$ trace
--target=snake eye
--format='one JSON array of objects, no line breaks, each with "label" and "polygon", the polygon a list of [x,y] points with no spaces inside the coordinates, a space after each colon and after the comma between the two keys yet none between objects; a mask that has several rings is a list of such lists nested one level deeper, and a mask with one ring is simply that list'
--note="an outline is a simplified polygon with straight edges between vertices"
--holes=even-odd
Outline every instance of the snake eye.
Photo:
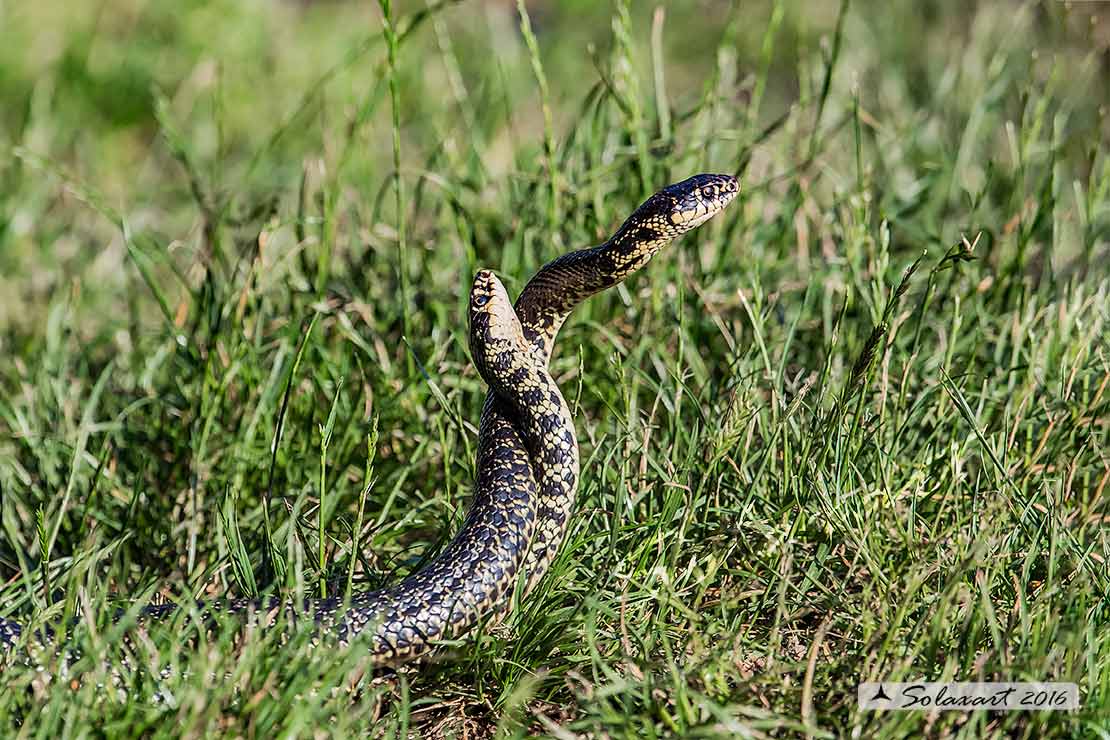
[{"label": "snake eye", "polygon": [[490,298],[488,295],[480,294],[475,296],[473,300],[475,306],[480,308],[484,306],[489,302]]}]

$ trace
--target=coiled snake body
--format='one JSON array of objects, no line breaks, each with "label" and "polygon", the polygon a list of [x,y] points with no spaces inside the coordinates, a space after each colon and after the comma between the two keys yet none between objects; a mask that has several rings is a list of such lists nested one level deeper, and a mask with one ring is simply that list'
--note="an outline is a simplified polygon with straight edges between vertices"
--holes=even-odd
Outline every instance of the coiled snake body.
[{"label": "coiled snake body", "polygon": [[[644,202],[610,239],[599,246],[566,254],[545,265],[525,286],[514,307],[497,278],[485,269],[476,274],[470,296],[470,349],[476,368],[490,387],[481,416],[474,497],[463,525],[447,547],[427,566],[391,587],[356,595],[349,600],[327,599],[306,602],[300,611],[312,615],[321,633],[333,635],[341,643],[364,639],[373,662],[395,664],[423,655],[442,639],[460,636],[478,623],[505,610],[520,577],[525,595],[546,573],[564,537],[577,488],[579,465],[577,442],[571,413],[547,369],[556,335],[571,311],[587,297],[618,283],[645,265],[669,241],[703,223],[730,203],[740,190],[736,179],[727,175],[698,175],[661,190]],[[297,612],[292,603],[272,599],[201,603],[204,610],[235,612],[286,609]],[[23,629],[18,623],[0,618],[0,656],[19,641]],[[140,622],[164,620],[177,610],[172,606],[150,606],[139,613]]]}]

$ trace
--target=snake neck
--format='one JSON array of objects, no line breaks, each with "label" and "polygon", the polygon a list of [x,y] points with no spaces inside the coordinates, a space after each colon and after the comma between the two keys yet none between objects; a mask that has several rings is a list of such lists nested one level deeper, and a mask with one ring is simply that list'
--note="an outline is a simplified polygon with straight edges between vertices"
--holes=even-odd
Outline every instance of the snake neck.
[{"label": "snake neck", "polygon": [[527,338],[543,364],[549,362],[556,336],[571,312],[588,297],[614,286],[647,264],[656,253],[674,238],[635,218],[630,218],[611,238],[599,246],[583,249],[563,255],[544,265],[526,285],[514,306]]}]

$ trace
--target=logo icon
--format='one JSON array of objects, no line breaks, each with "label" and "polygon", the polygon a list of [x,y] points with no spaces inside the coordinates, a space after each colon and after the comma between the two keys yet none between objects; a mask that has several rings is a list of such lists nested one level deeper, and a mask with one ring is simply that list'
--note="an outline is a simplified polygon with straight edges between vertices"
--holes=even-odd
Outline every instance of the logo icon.
[{"label": "logo icon", "polygon": [[883,684],[880,683],[877,693],[871,698],[871,701],[891,701],[891,698],[885,693],[884,689]]}]

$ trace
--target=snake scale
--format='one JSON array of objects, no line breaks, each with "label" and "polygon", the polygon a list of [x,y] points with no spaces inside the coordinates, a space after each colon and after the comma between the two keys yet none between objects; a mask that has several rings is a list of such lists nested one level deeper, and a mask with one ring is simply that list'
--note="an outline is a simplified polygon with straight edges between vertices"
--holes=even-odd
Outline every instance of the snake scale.
[{"label": "snake scale", "polygon": [[[340,643],[363,641],[374,664],[397,664],[427,654],[439,640],[460,636],[481,622],[504,613],[520,578],[526,595],[548,570],[565,535],[578,484],[579,458],[573,418],[548,368],[557,333],[573,309],[591,295],[615,285],[644,266],[663,246],[722,211],[739,193],[739,182],[730,175],[701,174],[671,185],[652,195],[601,245],[568,253],[544,265],[523,289],[514,306],[497,278],[488,269],[477,272],[471,289],[469,307],[471,355],[476,367],[490,388],[481,416],[473,501],[460,530],[442,552],[425,567],[392,586],[342,599],[306,600],[298,605],[291,601],[243,599],[197,604],[204,612],[264,612],[284,609],[313,619],[321,634],[334,636]],[[0,656],[21,642],[23,630],[19,623],[0,618]],[[150,606],[139,612],[139,622],[157,622],[175,614],[176,605]]]}]

